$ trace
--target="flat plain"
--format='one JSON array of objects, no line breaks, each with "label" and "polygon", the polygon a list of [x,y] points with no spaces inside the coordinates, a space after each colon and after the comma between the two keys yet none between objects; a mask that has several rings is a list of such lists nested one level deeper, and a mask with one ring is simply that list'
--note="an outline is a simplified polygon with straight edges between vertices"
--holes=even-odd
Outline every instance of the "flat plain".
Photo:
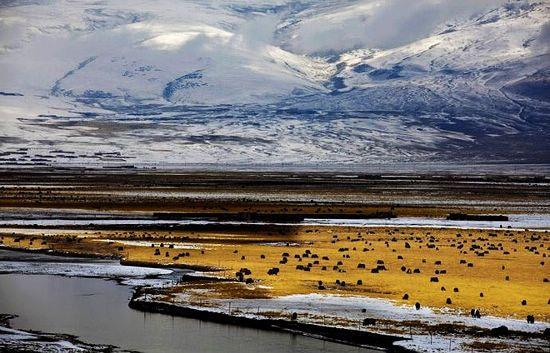
[{"label": "flat plain", "polygon": [[[388,300],[396,306],[429,308],[436,313],[468,317],[477,309],[481,315],[523,320],[532,314],[539,323],[550,321],[549,273],[547,261],[550,237],[545,225],[535,229],[513,227],[497,216],[543,219],[549,214],[550,188],[546,179],[534,176],[380,175],[346,175],[310,173],[164,173],[127,171],[103,173],[54,171],[27,173],[4,171],[1,175],[0,206],[3,212],[0,228],[2,246],[14,249],[42,251],[60,254],[119,258],[123,264],[185,268],[202,271],[218,280],[182,282],[162,291],[157,300],[182,303],[207,308],[229,300],[259,300],[314,295]],[[435,227],[432,220],[445,220],[451,213],[493,219],[482,224],[466,220]],[[390,225],[394,219],[411,219],[410,225]],[[273,310],[265,315],[285,317],[285,312]],[[333,317],[334,323],[349,324],[343,316],[340,321]]]}]

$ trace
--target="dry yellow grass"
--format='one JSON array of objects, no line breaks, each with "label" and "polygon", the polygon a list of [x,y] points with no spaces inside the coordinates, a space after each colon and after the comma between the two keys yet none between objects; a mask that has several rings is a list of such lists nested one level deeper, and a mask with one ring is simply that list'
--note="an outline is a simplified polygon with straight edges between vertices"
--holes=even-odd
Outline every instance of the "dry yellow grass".
[{"label": "dry yellow grass", "polygon": [[[275,296],[318,292],[345,295],[360,295],[390,299],[411,305],[415,303],[436,308],[450,308],[469,313],[471,308],[479,308],[483,314],[524,318],[530,314],[543,321],[550,321],[550,283],[544,281],[550,279],[550,273],[546,263],[550,236],[547,232],[439,229],[417,228],[403,228],[303,227],[289,234],[241,234],[202,232],[126,231],[72,231],[20,229],[2,229],[4,245],[9,247],[53,249],[70,252],[121,256],[128,260],[167,264],[188,264],[223,268],[222,274],[233,279],[240,268],[249,268],[252,274],[244,277],[254,279],[252,286],[262,285],[270,288],[261,294]],[[124,241],[144,238],[165,242],[163,248],[132,245]],[[242,297],[242,290],[225,287],[217,294],[226,297]],[[380,259],[387,270],[371,273]],[[267,275],[268,270],[275,267],[280,269],[279,275]],[[298,265],[306,266],[311,266],[309,271],[297,270]],[[169,248],[170,244],[190,247],[186,249]],[[286,265],[280,263],[284,253],[288,253]],[[345,286],[335,284],[337,280],[346,282]],[[318,281],[322,281],[324,289],[319,289]],[[437,277],[438,282],[431,282],[431,277]],[[190,255],[173,258],[182,253]],[[408,300],[402,299],[405,294],[409,296]],[[417,269],[420,273],[407,272]],[[449,297],[452,303],[446,304]]]}]

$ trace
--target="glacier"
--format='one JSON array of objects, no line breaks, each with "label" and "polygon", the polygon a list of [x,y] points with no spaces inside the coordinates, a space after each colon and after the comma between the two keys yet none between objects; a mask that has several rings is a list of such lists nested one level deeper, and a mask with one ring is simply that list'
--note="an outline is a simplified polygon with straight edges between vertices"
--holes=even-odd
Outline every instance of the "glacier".
[{"label": "glacier", "polygon": [[303,165],[321,169],[336,166],[360,168],[378,164],[413,165],[420,163],[443,165],[474,164],[550,164],[550,1],[514,0],[414,0],[301,0],[163,0],[155,1],[131,0],[5,0],[0,2],[0,166],[45,165],[152,166],[161,168],[175,166],[259,166],[282,168]]}]

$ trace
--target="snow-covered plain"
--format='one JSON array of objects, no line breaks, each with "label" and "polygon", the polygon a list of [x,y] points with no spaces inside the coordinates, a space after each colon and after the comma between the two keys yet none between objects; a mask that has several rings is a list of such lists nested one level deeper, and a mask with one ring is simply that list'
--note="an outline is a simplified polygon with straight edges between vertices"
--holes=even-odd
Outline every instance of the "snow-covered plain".
[{"label": "snow-covered plain", "polygon": [[34,263],[30,262],[1,261],[0,266],[1,272],[8,273],[42,274],[57,275],[63,275],[77,277],[97,277],[101,278],[116,277],[141,277],[168,274],[172,272],[171,270],[158,269],[130,266],[120,266],[119,264],[111,263],[60,263],[50,262],[51,263],[38,262]]},{"label": "snow-covered plain", "polygon": [[401,217],[390,219],[354,219],[350,220],[334,219],[328,219],[304,220],[304,224],[325,225],[356,226],[370,227],[385,226],[408,227],[454,228],[463,229],[515,229],[546,230],[550,229],[550,216],[545,214],[517,214],[513,215],[509,215],[509,221],[454,221],[441,218],[419,217]]},{"label": "snow-covered plain", "polygon": [[73,343],[61,337],[57,337],[54,335],[41,334],[18,330],[0,326],[0,346],[12,351],[29,351],[55,353],[72,353],[79,352],[88,353],[104,351],[112,347],[95,347],[80,343]]},{"label": "snow-covered plain", "polygon": [[[529,324],[523,320],[485,316],[480,319],[475,319],[468,316],[455,315],[456,313],[435,311],[429,308],[422,308],[418,311],[412,306],[398,305],[388,300],[375,298],[316,294],[309,294],[305,295],[292,295],[267,299],[237,299],[217,300],[221,310],[225,310],[230,302],[233,309],[246,313],[257,314],[260,307],[260,311],[281,311],[290,315],[293,311],[304,314],[334,317],[342,317],[359,322],[366,317],[372,317],[382,320],[419,321],[433,325],[439,323],[450,323],[487,328],[495,328],[505,324],[510,330],[530,332],[538,332],[550,327],[549,323],[541,322],[533,324]],[[367,309],[366,313],[362,313],[361,309]],[[330,319],[324,321],[330,324]]]},{"label": "snow-covered plain", "polygon": [[[480,342],[492,344],[503,352],[535,351],[546,346],[544,339],[532,338],[528,339],[515,337],[485,337],[481,338],[462,333],[460,329],[456,332],[438,332],[436,328],[439,324],[474,328],[493,329],[504,325],[512,331],[539,333],[550,327],[546,322],[530,324],[522,320],[487,316],[477,319],[457,312],[437,310],[426,308],[416,310],[413,306],[401,305],[385,299],[362,297],[315,294],[285,296],[267,299],[203,299],[198,307],[197,300],[192,298],[191,292],[200,292],[204,289],[195,289],[177,295],[172,301],[173,305],[181,305],[195,309],[227,313],[231,310],[232,315],[243,316],[251,318],[271,318],[275,312],[282,317],[290,317],[293,312],[298,313],[298,321],[330,326],[345,327],[381,333],[389,333],[403,337],[404,341],[398,341],[394,344],[406,347],[418,352],[480,352],[485,351]],[[375,319],[377,323],[373,326],[362,326],[361,322],[366,318]],[[155,295],[145,295],[138,300],[153,301],[158,299]]]},{"label": "snow-covered plain", "polygon": [[384,162],[550,162],[549,85],[549,0],[430,1],[382,0],[323,1],[305,0],[210,0],[158,1],[132,0],[80,1],[58,0],[42,1],[12,0],[0,2],[0,165],[44,164],[185,166],[198,163],[209,165],[291,165],[305,163],[320,166],[330,164],[352,165]]},{"label": "snow-covered plain", "polygon": [[0,274],[50,275],[56,275],[70,277],[80,277],[110,279],[117,280],[119,283],[132,286],[163,286],[172,284],[182,270],[177,270],[131,266],[122,266],[118,261],[63,257],[44,254],[38,252],[22,253],[5,250],[0,247]]}]

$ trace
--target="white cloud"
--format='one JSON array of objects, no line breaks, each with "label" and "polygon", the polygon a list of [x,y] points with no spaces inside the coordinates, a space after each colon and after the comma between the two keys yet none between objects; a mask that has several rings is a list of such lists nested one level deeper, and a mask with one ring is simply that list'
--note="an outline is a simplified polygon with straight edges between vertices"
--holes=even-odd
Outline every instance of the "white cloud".
[{"label": "white cloud", "polygon": [[292,39],[284,44],[294,51],[307,54],[331,51],[342,51],[357,48],[375,48],[388,49],[407,44],[424,37],[442,28],[447,24],[458,20],[472,17],[497,6],[510,2],[506,0],[409,0],[363,0],[350,5],[340,7],[329,13],[318,16],[314,16],[297,24],[297,28]]},{"label": "white cloud", "polygon": [[178,50],[186,44],[199,37],[203,37],[208,40],[218,39],[225,43],[233,36],[233,34],[212,27],[204,26],[193,26],[184,31],[161,31],[153,37],[142,42],[143,45],[152,48],[162,50]]}]

